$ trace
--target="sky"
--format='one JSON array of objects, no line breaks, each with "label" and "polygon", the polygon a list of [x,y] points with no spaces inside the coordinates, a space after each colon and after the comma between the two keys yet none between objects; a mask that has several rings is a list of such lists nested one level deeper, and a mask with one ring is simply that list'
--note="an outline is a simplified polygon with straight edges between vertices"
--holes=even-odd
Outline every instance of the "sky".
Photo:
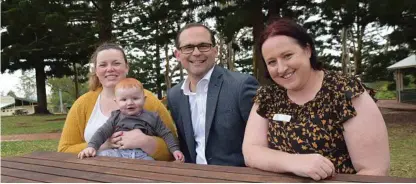
[{"label": "sky", "polygon": [[19,78],[21,75],[21,70],[19,70],[11,74],[6,72],[1,74],[0,75],[0,92],[2,95],[6,95],[10,90],[13,90],[16,94],[18,96],[23,94],[18,93],[17,90],[17,86],[18,86],[20,82]]},{"label": "sky", "polygon": [[[17,70],[16,72],[10,73],[7,72],[0,74],[0,91],[1,95],[7,95],[7,93],[11,90],[15,92],[15,93],[18,97],[22,97],[24,96],[22,92],[18,91],[18,88],[17,88],[20,84],[20,76],[22,76],[22,72],[21,70]],[[33,76],[34,76],[35,71],[33,70],[29,70],[29,71],[25,71],[24,74],[27,74],[27,72]],[[49,96],[51,91],[49,86],[46,86],[46,92]]]}]

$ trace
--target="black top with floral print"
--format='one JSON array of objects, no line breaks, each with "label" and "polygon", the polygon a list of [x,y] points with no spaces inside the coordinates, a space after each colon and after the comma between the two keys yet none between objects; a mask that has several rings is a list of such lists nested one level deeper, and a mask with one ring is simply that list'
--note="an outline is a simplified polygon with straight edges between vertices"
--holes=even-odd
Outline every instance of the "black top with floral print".
[{"label": "black top with floral print", "polygon": [[[268,141],[268,146],[273,149],[284,151],[290,153],[306,154],[307,153],[318,153],[331,160],[335,167],[337,173],[356,173],[351,161],[347,147],[343,135],[343,123],[357,114],[352,104],[351,99],[363,93],[366,89],[357,78],[342,75],[335,72],[328,71],[324,71],[324,78],[321,89],[316,95],[314,99],[302,105],[298,105],[290,100],[285,89],[275,84],[260,87],[254,100],[259,106],[257,113],[261,116],[269,120],[267,137]],[[273,120],[274,114],[280,114],[292,116],[288,122]]]}]

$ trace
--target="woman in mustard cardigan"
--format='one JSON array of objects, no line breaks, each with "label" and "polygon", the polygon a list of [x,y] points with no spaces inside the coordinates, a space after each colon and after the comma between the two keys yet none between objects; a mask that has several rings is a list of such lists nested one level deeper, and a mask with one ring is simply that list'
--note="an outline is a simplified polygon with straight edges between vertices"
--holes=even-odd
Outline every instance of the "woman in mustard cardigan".
[{"label": "woman in mustard cardigan", "polygon": [[[110,43],[105,43],[98,47],[92,56],[90,62],[93,66],[89,79],[89,85],[90,91],[80,97],[75,101],[68,114],[63,129],[59,143],[58,152],[68,152],[77,154],[85,148],[89,140],[98,128],[105,123],[112,111],[117,110],[118,107],[114,100],[114,89],[116,84],[127,75],[129,68],[125,53],[119,45]],[[140,148],[157,160],[173,160],[172,156],[169,151],[165,142],[160,138],[146,135],[138,129],[135,129],[130,131],[114,133],[99,149],[117,148],[122,146],[126,149]],[[146,100],[144,109],[158,113],[165,124],[174,134],[177,138],[177,134],[171,116],[163,104],[149,91],[145,89]]]}]

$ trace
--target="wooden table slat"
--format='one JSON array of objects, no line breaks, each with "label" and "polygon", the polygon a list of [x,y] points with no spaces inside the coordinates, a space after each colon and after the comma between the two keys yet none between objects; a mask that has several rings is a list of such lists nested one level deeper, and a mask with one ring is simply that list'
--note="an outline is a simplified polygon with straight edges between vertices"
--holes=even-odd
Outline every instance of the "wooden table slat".
[{"label": "wooden table slat", "polygon": [[[217,166],[209,165],[200,165],[183,163],[156,161],[148,161],[131,159],[103,157],[99,157],[89,158],[81,160],[77,158],[75,154],[51,152],[36,152],[29,155],[14,157],[2,158],[2,175],[6,177],[4,181],[19,181],[18,179],[43,182],[77,182],[74,180],[82,180],[82,182],[186,182],[190,183],[203,182],[207,183],[220,182],[228,183],[233,182],[300,182],[316,182],[311,179],[297,176],[290,174],[282,174],[263,171],[256,169],[244,167]],[[381,176],[365,176],[359,175],[337,174],[336,176],[319,182],[376,182],[393,183],[416,182],[416,178],[405,178]],[[48,176],[48,180],[38,180],[43,176]]]},{"label": "wooden table slat", "polygon": [[32,180],[21,178],[10,176],[2,175],[1,178],[1,183],[39,183],[39,181]]},{"label": "wooden table slat", "polygon": [[[196,170],[224,172],[259,175],[270,176],[276,176],[276,173],[265,171],[263,171],[251,168],[245,167],[220,166],[216,165],[202,165],[186,163],[181,163],[161,161],[149,161],[145,160],[129,159],[110,157],[94,157],[94,159],[112,162],[127,163],[133,163],[139,165],[147,165],[158,166],[168,168],[176,168]],[[45,157],[45,152],[35,152],[29,155],[25,155],[24,157],[49,159],[56,159],[62,160],[71,159],[76,156],[75,154],[65,153],[51,152],[47,152],[49,156]]]},{"label": "wooden table slat", "polygon": [[[278,180],[272,180],[275,182],[292,182],[292,178],[298,182],[309,182],[313,180],[306,178],[299,177],[291,174],[282,174],[264,171],[256,169],[245,167],[215,166],[217,165],[201,165],[185,163],[181,163],[158,161],[152,161],[129,159],[118,158],[108,157],[94,157],[93,160],[98,160],[104,162],[111,162],[126,163],[131,164],[163,167],[164,169],[171,168],[175,168],[191,170],[200,172],[201,171],[208,171],[228,173],[248,174],[252,175],[261,176],[269,176],[283,178]],[[416,183],[416,178],[403,178],[387,176],[365,176],[361,175],[339,174],[335,175],[337,176],[324,180],[319,181],[322,182],[375,182],[379,183],[380,182],[393,183],[397,182],[402,183]],[[73,154],[65,153],[49,152],[47,157],[44,156],[45,152],[39,153],[36,152],[26,156],[27,157],[39,158],[57,160],[72,160],[77,157]],[[263,180],[258,182],[264,182]]]},{"label": "wooden table slat", "polygon": [[[93,166],[97,166],[107,168],[116,168],[123,172],[132,171],[132,170],[137,171],[147,172],[163,174],[168,173],[172,175],[185,176],[192,178],[191,182],[194,182],[197,177],[199,181],[200,180],[205,179],[221,179],[221,182],[232,182],[230,181],[239,182],[274,182],[278,181],[283,182],[296,182],[303,181],[297,178],[283,177],[279,175],[273,176],[264,176],[248,174],[232,173],[228,173],[213,171],[209,171],[195,170],[175,168],[155,166],[141,165],[138,168],[136,164],[126,163],[119,163],[115,165],[113,162],[101,161],[97,162],[94,158],[90,158],[81,160],[76,158],[65,160],[66,164],[65,165],[66,168],[72,168],[69,163],[76,164],[88,164],[85,167],[89,166],[89,170]],[[43,160],[42,162],[37,164],[58,166],[62,164],[62,161],[60,162],[53,160]],[[37,161],[29,157],[24,157],[26,158],[13,159],[19,162],[30,163],[37,163]],[[303,182],[308,182],[309,180],[305,178]],[[171,178],[165,181],[170,181],[173,179]],[[115,173],[114,170],[110,172]]]},{"label": "wooden table slat", "polygon": [[[256,177],[261,179],[255,181],[251,181],[254,179],[249,179],[249,182],[309,182],[312,180],[308,178],[304,178],[288,174],[283,174],[268,172],[246,167],[217,166],[215,165],[201,165],[185,163],[181,163],[160,161],[153,161],[130,159],[119,158],[109,157],[96,157],[90,158],[84,160],[97,160],[101,162],[93,161],[93,163],[98,164],[108,162],[112,163],[116,162],[121,164],[122,163],[136,165],[140,165],[140,168],[148,166],[155,166],[163,168],[158,172],[166,172],[171,170],[169,169],[184,169],[187,171],[194,171],[197,173],[201,173],[204,171],[226,174],[230,174],[249,175],[251,175],[247,177]],[[24,156],[27,158],[36,158],[48,160],[71,161],[78,160],[80,159],[76,159],[76,155],[72,154],[55,153],[51,152],[46,158],[42,153],[35,153]],[[236,180],[242,182],[246,181],[242,178],[238,177],[232,177]],[[188,175],[193,172],[187,172]],[[113,164],[114,167],[118,167],[117,166]],[[135,167],[136,169],[139,167]]]},{"label": "wooden table slat", "polygon": [[[12,168],[21,170],[41,173],[46,174],[50,174],[65,177],[75,178],[85,180],[90,180],[93,182],[127,182],[131,183],[136,182],[142,182],[144,181],[141,179],[124,177],[112,175],[103,175],[99,173],[81,171],[77,170],[65,169],[55,167],[51,167],[38,165],[34,165],[22,163],[6,161],[7,160],[2,160],[2,168]],[[144,182],[146,182],[149,180],[145,180]]]},{"label": "wooden table slat", "polygon": [[74,182],[83,183],[89,183],[94,181],[92,181],[86,180],[61,176],[60,176],[49,174],[40,173],[35,171],[29,171],[17,169],[7,168],[3,167],[3,163],[2,162],[1,175],[4,176],[8,176],[17,177],[30,180],[34,180],[38,182],[43,182],[64,183],[76,183]]},{"label": "wooden table slat", "polygon": [[[8,158],[3,160],[16,163],[28,164],[42,166],[58,168],[62,168],[81,171],[115,175],[119,177],[138,178],[142,180],[141,182],[152,182],[156,181],[165,182],[220,182],[233,182],[228,180],[217,179],[216,177],[208,178],[197,178],[188,176],[176,175],[171,174],[168,172],[163,172],[164,168],[159,168],[159,171],[162,170],[162,172],[156,172],[145,170],[136,170],[128,168],[122,167],[111,167],[117,164],[123,166],[123,163],[114,164],[114,162],[108,165],[96,164],[86,164],[86,160],[81,160],[74,157],[74,161],[79,161],[77,162],[70,162],[67,160],[63,161],[59,161],[43,160],[30,158],[24,157],[26,158]],[[147,179],[146,181],[143,179]]]}]

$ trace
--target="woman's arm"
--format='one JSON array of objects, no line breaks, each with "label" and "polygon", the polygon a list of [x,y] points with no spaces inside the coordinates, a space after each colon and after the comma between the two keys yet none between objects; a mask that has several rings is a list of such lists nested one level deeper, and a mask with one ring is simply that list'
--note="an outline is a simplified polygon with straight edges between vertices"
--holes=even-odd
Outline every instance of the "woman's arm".
[{"label": "woman's arm", "polygon": [[357,174],[368,175],[388,175],[390,160],[388,137],[385,123],[381,113],[376,104],[366,91],[364,93],[355,98],[352,99],[352,103],[358,115],[343,124],[344,128],[344,136],[354,167],[357,171]]},{"label": "woman's arm", "polygon": [[247,124],[243,144],[243,155],[247,166],[269,171],[281,173],[290,172],[303,177],[310,177],[316,180],[323,179],[334,174],[335,169],[332,163],[324,157],[318,154],[292,154],[268,148],[267,138],[268,126],[268,120],[257,114],[258,104],[255,103],[252,108]]},{"label": "woman's arm", "polygon": [[66,152],[75,153],[77,154],[85,148],[87,147],[87,143],[84,141],[83,137],[83,129],[79,126],[83,125],[81,124],[85,125],[85,114],[84,110],[85,110],[83,105],[78,99],[73,105],[67,115],[65,123],[61,134],[61,139],[60,137],[58,148],[58,152]]}]

